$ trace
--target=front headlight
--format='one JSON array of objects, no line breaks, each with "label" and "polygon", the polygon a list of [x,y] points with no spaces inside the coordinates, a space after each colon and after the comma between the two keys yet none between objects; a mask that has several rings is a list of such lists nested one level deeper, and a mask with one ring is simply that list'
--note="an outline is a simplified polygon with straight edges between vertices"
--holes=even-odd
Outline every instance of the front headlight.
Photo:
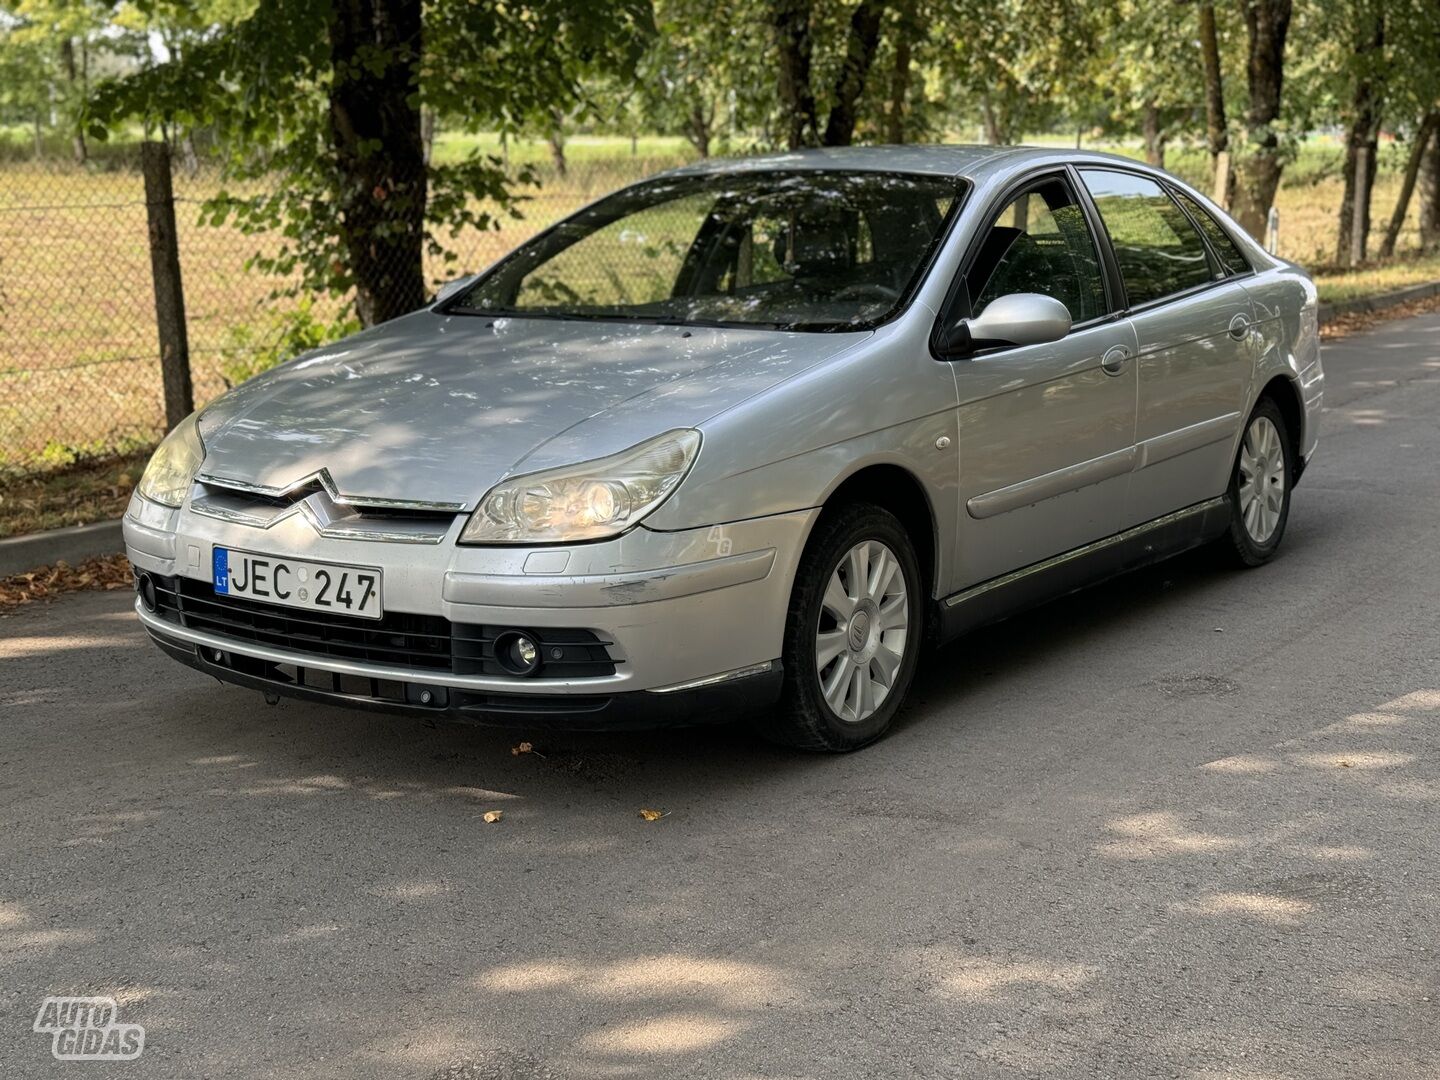
[{"label": "front headlight", "polygon": [[144,497],[154,502],[173,507],[181,506],[195,474],[203,461],[204,449],[198,430],[197,413],[192,413],[170,432],[150,460],[139,482],[138,491]]},{"label": "front headlight", "polygon": [[700,432],[684,429],[665,433],[612,456],[503,481],[487,493],[463,530],[459,542],[474,544],[550,543],[592,540],[621,534],[655,510],[678,486],[694,460],[700,445]]}]

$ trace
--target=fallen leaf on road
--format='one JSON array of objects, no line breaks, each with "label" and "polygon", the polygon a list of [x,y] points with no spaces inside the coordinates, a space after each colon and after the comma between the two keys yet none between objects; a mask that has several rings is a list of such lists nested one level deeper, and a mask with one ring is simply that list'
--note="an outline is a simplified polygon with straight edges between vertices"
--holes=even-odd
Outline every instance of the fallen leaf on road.
[{"label": "fallen leaf on road", "polygon": [[503,816],[503,812],[498,810],[487,811],[483,816],[483,820],[487,823],[496,823],[501,821]]},{"label": "fallen leaf on road", "polygon": [[512,755],[516,755],[525,754],[533,752],[533,745],[529,742],[522,742],[512,748]]},{"label": "fallen leaf on road", "polygon": [[667,816],[667,812],[660,811],[653,809],[643,808],[639,810],[639,814],[646,822],[653,822]]},{"label": "fallen leaf on road", "polygon": [[1338,762],[1339,767],[1348,768],[1352,767],[1352,762],[1346,760],[1342,760]]},{"label": "fallen leaf on road", "polygon": [[1320,327],[1321,340],[1332,340],[1371,328],[1378,323],[1428,312],[1440,310],[1440,295],[1389,306],[1377,311],[1359,311],[1331,317]]},{"label": "fallen leaf on road", "polygon": [[88,589],[117,590],[131,587],[132,579],[129,564],[122,554],[86,560],[74,568],[63,561],[0,580],[0,611],[36,602],[48,602],[62,593]]}]

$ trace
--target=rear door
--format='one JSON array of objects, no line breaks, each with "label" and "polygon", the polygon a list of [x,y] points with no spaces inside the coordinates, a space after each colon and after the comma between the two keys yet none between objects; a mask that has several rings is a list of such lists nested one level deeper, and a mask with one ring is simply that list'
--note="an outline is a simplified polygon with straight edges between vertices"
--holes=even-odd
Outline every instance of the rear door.
[{"label": "rear door", "polygon": [[1040,561],[1120,530],[1132,465],[1136,399],[1135,337],[1109,287],[1093,225],[1066,171],[1061,170],[1024,181],[1004,197],[968,258],[944,318],[948,321],[978,315],[996,298],[1014,293],[1044,293],[1063,302],[1071,314],[1072,330],[1064,339],[1046,344],[996,349],[954,361],[958,390],[960,501],[956,558],[960,585],[967,586]]},{"label": "rear door", "polygon": [[1156,179],[1119,169],[1086,168],[1078,170],[1108,233],[1138,341],[1138,395],[1135,472],[1131,480],[1125,524],[1130,527],[1223,493],[1227,484],[1254,361],[1253,309],[1247,292],[1206,241],[1189,214]]}]

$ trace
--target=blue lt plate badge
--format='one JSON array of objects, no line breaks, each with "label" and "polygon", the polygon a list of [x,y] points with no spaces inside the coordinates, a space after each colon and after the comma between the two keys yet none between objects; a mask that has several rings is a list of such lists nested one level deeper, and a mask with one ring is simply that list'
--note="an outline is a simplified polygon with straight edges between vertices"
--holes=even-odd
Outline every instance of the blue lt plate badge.
[{"label": "blue lt plate badge", "polygon": [[229,594],[229,582],[228,549],[216,547],[213,550],[213,579],[214,589],[217,594]]}]

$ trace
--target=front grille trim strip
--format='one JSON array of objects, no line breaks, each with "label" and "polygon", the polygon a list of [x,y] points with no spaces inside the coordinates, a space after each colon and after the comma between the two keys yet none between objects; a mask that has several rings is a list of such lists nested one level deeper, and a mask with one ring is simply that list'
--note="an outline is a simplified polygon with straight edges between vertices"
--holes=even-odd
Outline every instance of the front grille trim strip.
[{"label": "front grille trim strip", "polygon": [[631,671],[618,667],[615,674],[577,679],[520,679],[512,677],[457,675],[447,670],[425,670],[337,659],[256,644],[177,625],[146,610],[138,597],[135,606],[138,618],[148,631],[162,639],[177,640],[205,648],[236,652],[257,659],[343,674],[485,692],[507,695],[551,695],[568,692],[590,695],[624,691],[633,679]]}]

